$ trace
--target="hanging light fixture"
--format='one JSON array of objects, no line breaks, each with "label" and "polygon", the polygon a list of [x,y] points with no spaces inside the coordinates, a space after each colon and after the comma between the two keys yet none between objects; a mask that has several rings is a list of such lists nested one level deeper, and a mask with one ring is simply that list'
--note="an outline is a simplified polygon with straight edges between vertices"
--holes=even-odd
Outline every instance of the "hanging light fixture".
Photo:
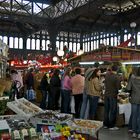
[{"label": "hanging light fixture", "polygon": [[53,59],[54,62],[57,62],[58,61],[58,57],[54,56]]},{"label": "hanging light fixture", "polygon": [[135,22],[131,22],[130,25],[131,28],[135,28],[136,27],[136,23]]},{"label": "hanging light fixture", "polygon": [[64,51],[62,50],[58,50],[57,53],[57,55],[61,57],[64,56]]},{"label": "hanging light fixture", "polygon": [[81,55],[85,52],[84,51],[80,49],[79,51],[78,49],[77,55]]}]

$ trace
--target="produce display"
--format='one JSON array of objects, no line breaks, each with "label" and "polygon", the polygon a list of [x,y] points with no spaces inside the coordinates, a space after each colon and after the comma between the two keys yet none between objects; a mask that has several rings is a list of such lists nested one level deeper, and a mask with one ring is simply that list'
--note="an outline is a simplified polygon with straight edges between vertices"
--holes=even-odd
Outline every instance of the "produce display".
[{"label": "produce display", "polygon": [[43,113],[40,113],[36,115],[31,118],[30,117],[30,122],[34,124],[35,125],[37,125],[37,123],[53,124],[60,123],[64,123],[72,119],[74,117],[72,115],[68,114],[61,113],[54,111],[48,110]]},{"label": "produce display", "polygon": [[12,110],[18,114],[22,116],[23,115],[28,118],[29,118],[33,116],[38,113],[43,112],[44,112],[42,109],[35,105],[30,102],[24,98],[23,98],[10,102],[7,103],[7,106]]},{"label": "produce display", "polygon": [[102,127],[102,122],[97,121],[89,120],[74,119],[73,116],[74,115],[61,113],[57,111],[48,110],[44,111],[37,106],[35,105],[23,98],[10,102],[8,102],[7,105],[8,107],[17,113],[17,115],[8,115],[2,116],[1,115],[0,120],[6,120],[7,124],[10,129],[10,131],[0,132],[0,139],[17,140],[88,140],[90,136],[92,140],[97,139],[97,134],[98,130]]},{"label": "produce display", "polygon": [[77,132],[85,134],[88,134],[92,136],[96,136],[96,132],[103,126],[103,123],[99,121],[89,120],[78,119],[74,119],[74,121],[70,123],[67,123],[70,125],[71,129],[75,130]]}]

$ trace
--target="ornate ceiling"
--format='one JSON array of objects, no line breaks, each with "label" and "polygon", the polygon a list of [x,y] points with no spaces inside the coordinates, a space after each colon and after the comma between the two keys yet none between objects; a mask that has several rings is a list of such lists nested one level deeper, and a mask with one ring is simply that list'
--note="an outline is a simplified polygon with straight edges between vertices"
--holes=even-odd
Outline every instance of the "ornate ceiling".
[{"label": "ornate ceiling", "polygon": [[86,32],[98,30],[117,30],[129,28],[131,22],[137,22],[137,28],[139,28],[140,22],[140,17],[139,19],[140,11],[140,0],[61,0],[5,0],[0,0],[0,31],[5,32],[9,34],[13,33],[20,33],[26,35],[33,33],[46,28],[51,24],[57,27],[58,30],[72,31],[77,32]]}]

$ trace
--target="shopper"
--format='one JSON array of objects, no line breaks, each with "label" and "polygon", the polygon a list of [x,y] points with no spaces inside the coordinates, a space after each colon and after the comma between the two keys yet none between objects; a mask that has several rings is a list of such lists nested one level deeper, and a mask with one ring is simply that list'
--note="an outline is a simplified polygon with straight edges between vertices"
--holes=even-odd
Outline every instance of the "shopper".
[{"label": "shopper", "polygon": [[40,88],[42,96],[42,100],[41,101],[40,106],[42,109],[46,109],[46,101],[49,87],[47,74],[45,73],[41,80],[40,84]]},{"label": "shopper", "polygon": [[72,90],[71,83],[71,77],[70,76],[71,70],[69,67],[65,72],[63,78],[63,83],[62,81],[63,87],[62,85],[63,89],[60,91],[62,91],[61,94],[61,101],[62,99],[61,104],[61,112],[64,113],[70,113],[70,106],[71,94]]},{"label": "shopper", "polygon": [[94,68],[88,68],[85,73],[85,83],[83,96],[83,100],[80,113],[80,118],[84,119],[85,117],[85,113],[87,109],[89,98],[88,94],[89,90],[88,86],[89,88],[88,84],[89,82],[88,78],[89,80],[89,78],[92,74],[94,70]]},{"label": "shopper", "polygon": [[50,80],[50,91],[48,100],[49,104],[49,109],[54,110],[58,110],[59,108],[59,103],[60,93],[61,81],[59,77],[59,72],[61,72],[57,69],[56,68]]},{"label": "shopper", "polygon": [[75,105],[75,117],[78,118],[80,117],[80,113],[82,101],[83,99],[84,85],[85,78],[82,76],[81,75],[81,69],[80,68],[76,68],[75,71],[75,73],[76,75],[72,77],[71,81],[72,85],[72,93],[74,97]]},{"label": "shopper", "polygon": [[25,82],[27,90],[34,89],[34,81],[33,68],[30,68],[26,75],[25,80]]},{"label": "shopper", "polygon": [[132,117],[131,115],[132,119],[132,130],[133,132],[132,137],[138,137],[140,140],[140,66],[137,70],[135,75],[131,76],[129,81],[128,84],[127,89],[130,90],[131,90],[131,98],[130,100],[132,108],[132,115],[131,113]]},{"label": "shopper", "polygon": [[121,87],[121,83],[118,75],[117,74],[117,66],[114,65],[111,67],[111,71],[108,72],[105,77],[105,90],[104,107],[104,128],[109,128],[111,130],[117,130],[120,128],[116,127],[115,128],[117,113],[117,97],[118,91]]},{"label": "shopper", "polygon": [[100,69],[95,69],[93,73],[89,79],[89,92],[87,93],[89,96],[89,119],[95,119],[96,112],[98,104],[99,99],[101,96],[101,92],[102,90],[100,78],[101,73]]},{"label": "shopper", "polygon": [[36,97],[34,89],[34,81],[33,68],[32,69],[31,67],[26,75],[25,79],[26,89],[27,87],[26,92],[26,98],[31,101],[34,101]]}]

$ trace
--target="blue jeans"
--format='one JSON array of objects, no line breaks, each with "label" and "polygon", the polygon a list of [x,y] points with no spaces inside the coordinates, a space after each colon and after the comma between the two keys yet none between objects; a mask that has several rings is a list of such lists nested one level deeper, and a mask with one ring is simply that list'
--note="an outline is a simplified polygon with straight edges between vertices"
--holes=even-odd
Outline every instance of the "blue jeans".
[{"label": "blue jeans", "polygon": [[43,90],[41,90],[42,95],[42,99],[40,104],[40,108],[45,109],[46,109],[46,101],[47,95],[47,91]]},{"label": "blue jeans", "polygon": [[99,96],[91,96],[90,94],[89,99],[89,119],[94,119],[96,114],[98,104],[99,98]]},{"label": "blue jeans", "polygon": [[134,133],[140,134],[140,104],[132,104],[132,129]]},{"label": "blue jeans", "polygon": [[64,113],[70,113],[70,105],[71,95],[71,91],[69,90],[64,90],[66,89],[62,90],[61,91],[61,97],[62,97],[61,101],[62,99],[61,104],[61,112]]},{"label": "blue jeans", "polygon": [[131,106],[131,112],[128,125],[128,129],[131,130],[132,130],[132,103]]},{"label": "blue jeans", "polygon": [[108,126],[106,127],[110,128],[114,127],[116,123],[117,111],[117,98],[113,97],[105,97],[104,102],[104,126]]},{"label": "blue jeans", "polygon": [[86,111],[89,98],[89,94],[88,96],[86,93],[85,91],[83,95],[83,100],[80,112],[80,118],[84,119],[85,117],[85,113]]}]

